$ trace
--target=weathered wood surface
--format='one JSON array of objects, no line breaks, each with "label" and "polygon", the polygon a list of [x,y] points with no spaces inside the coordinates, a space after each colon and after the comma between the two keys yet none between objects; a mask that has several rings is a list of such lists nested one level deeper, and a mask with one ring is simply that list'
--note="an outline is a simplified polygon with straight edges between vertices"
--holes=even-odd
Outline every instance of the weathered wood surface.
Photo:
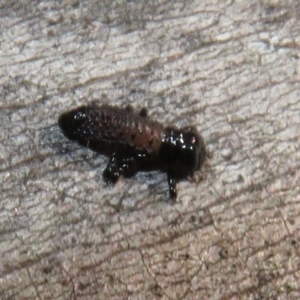
[{"label": "weathered wood surface", "polygon": [[[300,299],[300,144],[300,97],[299,90],[300,68],[300,1],[210,1],[13,1],[8,0],[0,2],[0,196],[0,299]],[[180,183],[178,204],[168,203],[168,190],[165,175],[160,173],[140,174],[131,179],[121,180],[115,188],[107,187],[100,176],[108,159],[66,140],[57,127],[57,118],[62,111],[93,100],[120,105],[130,104],[137,108],[148,106],[151,118],[181,126],[193,124],[201,131],[213,156],[201,173],[202,181]]]}]

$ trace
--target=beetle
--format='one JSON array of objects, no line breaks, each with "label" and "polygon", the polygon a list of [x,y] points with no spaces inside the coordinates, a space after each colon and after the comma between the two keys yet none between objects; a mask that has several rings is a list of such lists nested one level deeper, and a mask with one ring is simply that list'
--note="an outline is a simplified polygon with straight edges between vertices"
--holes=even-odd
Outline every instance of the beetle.
[{"label": "beetle", "polygon": [[103,173],[104,181],[114,184],[121,176],[126,177],[130,177],[134,175],[139,171],[159,170],[166,173],[169,187],[170,198],[177,199],[176,185],[178,181],[185,179],[193,175],[195,171],[199,170],[205,161],[206,155],[206,149],[204,141],[202,137],[194,127],[185,127],[180,129],[172,126],[165,126],[158,122],[150,120],[147,116],[147,109],[143,107],[137,115],[131,106],[123,108],[107,105],[98,105],[94,103],[92,104],[78,107],[60,115],[58,122],[60,128],[66,137],[88,147],[93,150],[110,157],[107,165]]}]

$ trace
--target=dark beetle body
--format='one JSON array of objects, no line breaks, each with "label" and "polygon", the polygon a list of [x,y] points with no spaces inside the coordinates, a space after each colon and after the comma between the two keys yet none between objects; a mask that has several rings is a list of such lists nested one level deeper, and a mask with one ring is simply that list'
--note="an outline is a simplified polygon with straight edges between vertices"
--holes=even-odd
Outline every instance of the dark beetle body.
[{"label": "dark beetle body", "polygon": [[144,171],[158,169],[167,173],[170,193],[171,198],[176,198],[176,182],[191,175],[202,166],[206,156],[206,151],[203,139],[193,127],[179,129],[172,127],[165,127],[161,124],[147,119],[147,112],[145,108],[141,110],[139,115],[134,113],[131,107],[124,109],[107,105],[103,106],[92,105],[82,106],[61,115],[59,119],[59,125],[65,136],[100,153],[111,156],[106,168],[103,173],[104,179],[109,182],[115,183],[120,176],[130,177],[140,170]]}]

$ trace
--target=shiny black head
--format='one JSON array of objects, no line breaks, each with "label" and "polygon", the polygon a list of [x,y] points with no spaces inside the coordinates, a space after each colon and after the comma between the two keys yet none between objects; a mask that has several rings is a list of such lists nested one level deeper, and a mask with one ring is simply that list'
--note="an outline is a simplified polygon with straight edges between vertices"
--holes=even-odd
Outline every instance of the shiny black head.
[{"label": "shiny black head", "polygon": [[159,155],[162,161],[167,167],[167,168],[174,176],[179,178],[188,176],[193,174],[195,171],[200,169],[204,162],[206,157],[206,150],[203,138],[199,135],[195,129],[191,128],[180,130],[169,128],[167,128],[161,144]]},{"label": "shiny black head", "polygon": [[72,140],[75,140],[79,138],[84,134],[87,129],[86,123],[87,125],[88,123],[88,117],[86,113],[86,108],[84,107],[80,107],[76,109],[62,114],[59,118],[58,122],[59,126],[66,137]]}]

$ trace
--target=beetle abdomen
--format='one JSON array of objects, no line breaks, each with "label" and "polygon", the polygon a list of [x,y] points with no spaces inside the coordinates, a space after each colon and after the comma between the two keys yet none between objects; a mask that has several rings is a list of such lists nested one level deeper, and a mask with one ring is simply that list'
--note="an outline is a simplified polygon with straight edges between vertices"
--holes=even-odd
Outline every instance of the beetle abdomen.
[{"label": "beetle abdomen", "polygon": [[164,129],[162,125],[156,122],[150,121],[145,118],[133,113],[130,113],[124,109],[110,106],[82,106],[60,116],[59,121],[59,125],[65,135],[70,139],[88,143],[89,141],[98,142],[96,141],[117,144],[125,144],[139,151],[143,150],[149,153],[158,153],[162,138]]}]

